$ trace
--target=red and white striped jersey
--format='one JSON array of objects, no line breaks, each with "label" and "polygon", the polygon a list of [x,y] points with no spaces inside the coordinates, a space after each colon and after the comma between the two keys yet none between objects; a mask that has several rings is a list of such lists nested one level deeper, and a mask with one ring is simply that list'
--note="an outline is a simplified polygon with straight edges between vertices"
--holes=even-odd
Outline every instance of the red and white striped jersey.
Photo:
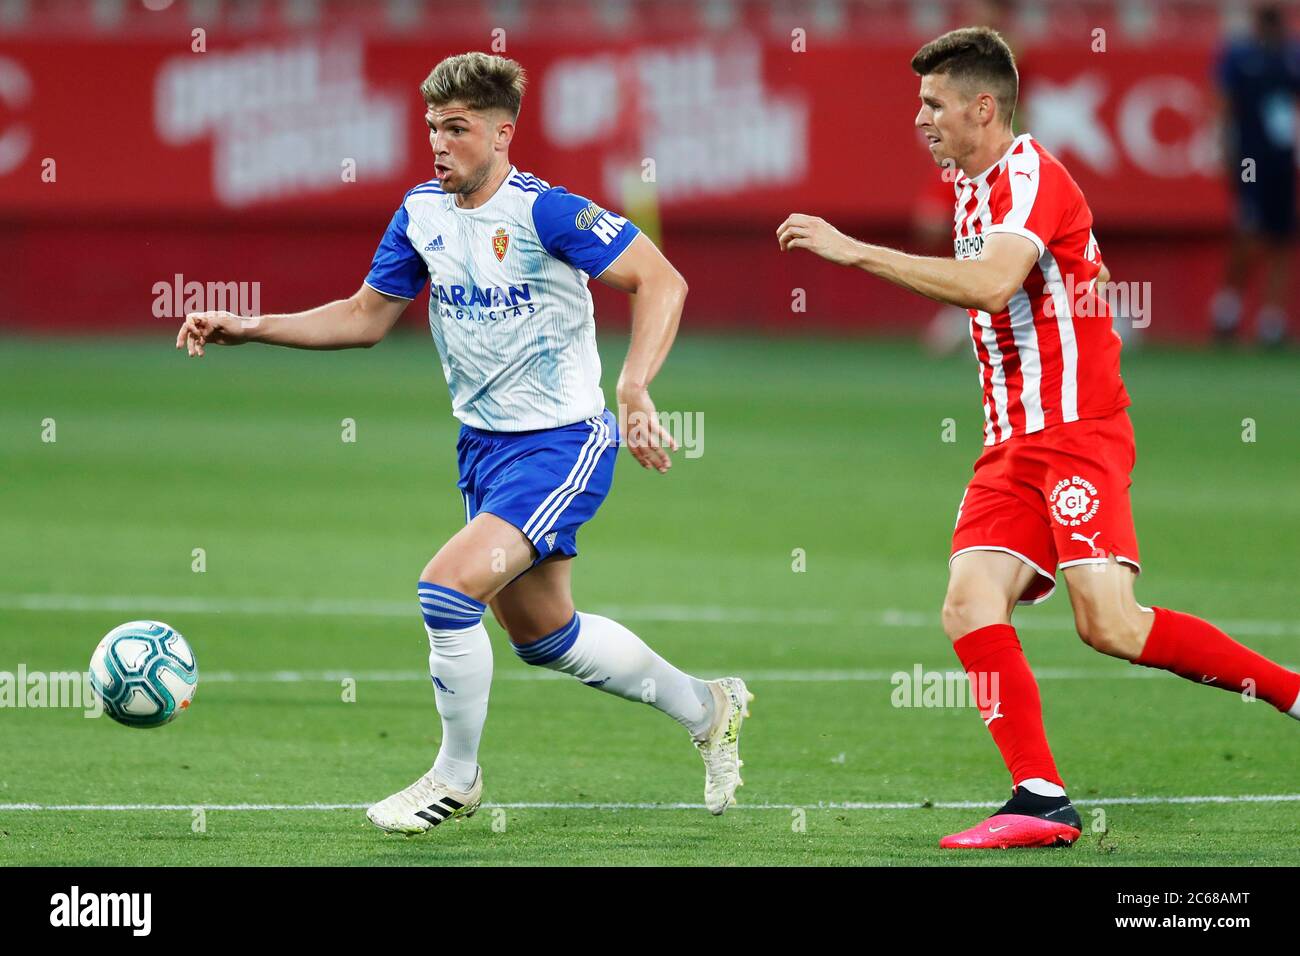
[{"label": "red and white striped jersey", "polygon": [[1023,133],[996,164],[972,179],[961,175],[955,182],[954,248],[957,259],[980,258],[986,236],[1002,232],[1023,236],[1035,244],[1040,257],[1004,311],[995,315],[970,309],[970,330],[979,367],[985,414],[985,445],[993,445],[1018,435],[1081,419],[1104,417],[1130,404],[1118,367],[1122,341],[1113,329],[1110,309],[1095,288],[1102,260],[1092,230],[1093,216],[1079,187],[1057,159]]}]

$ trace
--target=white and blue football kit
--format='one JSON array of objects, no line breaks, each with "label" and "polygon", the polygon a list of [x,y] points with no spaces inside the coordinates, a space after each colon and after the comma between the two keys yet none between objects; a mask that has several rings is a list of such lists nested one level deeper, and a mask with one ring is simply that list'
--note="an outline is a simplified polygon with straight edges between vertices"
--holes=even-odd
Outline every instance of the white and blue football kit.
[{"label": "white and blue football kit", "polygon": [[[412,299],[431,281],[429,323],[461,428],[457,452],[466,523],[486,511],[521,529],[536,549],[535,563],[557,554],[576,556],[576,530],[594,515],[610,489],[619,439],[616,418],[604,406],[588,279],[605,271],[636,237],[637,227],[590,201],[511,168],[505,183],[479,208],[463,209],[433,181],[409,191],[382,239],[365,282],[380,293]],[[624,626],[603,616],[575,611],[567,622],[539,639],[511,644],[523,662],[572,677],[606,694],[650,705],[686,727],[705,763],[705,805],[716,815],[734,804],[739,777],[738,735],[751,696],[739,677],[706,682],[677,669]],[[429,666],[443,733],[433,768],[416,782],[371,807],[366,816],[384,830],[414,834],[476,811],[482,801],[483,777],[478,758],[493,672],[491,641],[483,623],[485,603],[443,581],[422,578],[417,592],[430,647]]]},{"label": "white and blue football kit", "polygon": [[451,396],[453,414],[463,423],[458,444],[459,481],[467,522],[480,512],[490,512],[520,528],[537,549],[539,560],[555,554],[576,555],[576,530],[597,511],[612,482],[618,436],[616,418],[604,407],[589,278],[600,275],[636,238],[637,226],[592,202],[512,167],[504,183],[483,205],[465,210],[433,180],[408,191],[376,250],[366,284],[387,295],[414,299],[430,281],[429,323]]}]

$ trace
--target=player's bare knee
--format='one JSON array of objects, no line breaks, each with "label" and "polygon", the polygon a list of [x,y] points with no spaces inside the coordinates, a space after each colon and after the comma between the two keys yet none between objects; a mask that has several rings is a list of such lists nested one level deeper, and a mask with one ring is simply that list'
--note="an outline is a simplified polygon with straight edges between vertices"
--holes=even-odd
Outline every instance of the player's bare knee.
[{"label": "player's bare knee", "polygon": [[507,633],[511,644],[518,646],[526,646],[537,642],[547,635],[551,631],[542,631],[526,622],[516,622],[511,625],[506,625],[505,622],[500,622]]},{"label": "player's bare knee", "polygon": [[1009,622],[1009,616],[1004,608],[1000,607],[998,602],[990,601],[987,597],[977,596],[974,589],[950,589],[944,600],[941,615],[942,625],[946,634],[954,642],[975,630],[993,624]]},{"label": "player's bare knee", "polygon": [[450,589],[485,604],[491,590],[481,582],[476,582],[466,575],[446,566],[435,558],[426,566],[419,579],[421,583],[433,584]]},{"label": "player's bare knee", "polygon": [[499,601],[493,601],[489,605],[493,617],[501,628],[509,635],[511,634],[511,629],[507,614],[501,606]]},{"label": "player's bare knee", "polygon": [[1128,660],[1136,659],[1140,655],[1145,635],[1142,628],[1124,614],[1116,613],[1076,614],[1076,629],[1081,639],[1092,648],[1106,655]]},{"label": "player's bare knee", "polygon": [[941,614],[942,627],[949,638],[954,642],[969,631],[964,630],[965,615],[962,606],[947,596],[943,603]]},{"label": "player's bare knee", "polygon": [[563,629],[573,621],[575,611],[571,604],[557,603],[549,606],[529,607],[519,613],[509,614],[504,620],[498,615],[498,621],[506,631],[512,644],[517,646],[533,644],[550,636]]}]

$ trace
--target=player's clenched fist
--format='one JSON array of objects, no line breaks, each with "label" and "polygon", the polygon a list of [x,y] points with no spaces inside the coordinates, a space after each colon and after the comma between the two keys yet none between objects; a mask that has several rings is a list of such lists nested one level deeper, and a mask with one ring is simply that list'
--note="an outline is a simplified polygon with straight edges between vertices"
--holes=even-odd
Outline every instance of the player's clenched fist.
[{"label": "player's clenched fist", "polygon": [[189,356],[203,356],[205,344],[232,345],[241,344],[248,340],[249,319],[227,312],[217,311],[188,314],[177,335],[176,348],[186,348]]},{"label": "player's clenched fist", "polygon": [[777,234],[781,251],[799,248],[809,250],[828,260],[841,265],[853,264],[859,242],[845,235],[822,218],[800,214],[792,214],[778,227]]}]

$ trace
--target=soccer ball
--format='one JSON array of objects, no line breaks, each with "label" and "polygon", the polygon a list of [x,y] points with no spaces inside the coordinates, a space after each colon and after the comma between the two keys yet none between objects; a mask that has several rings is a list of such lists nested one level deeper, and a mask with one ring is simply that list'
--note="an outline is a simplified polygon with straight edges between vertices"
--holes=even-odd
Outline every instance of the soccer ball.
[{"label": "soccer ball", "polygon": [[102,638],[92,655],[90,663],[90,683],[108,715],[121,724],[133,727],[156,727],[170,722],[189,706],[195,692],[198,676],[196,661],[192,650],[182,635],[164,623],[155,621],[131,621],[116,627]]}]

